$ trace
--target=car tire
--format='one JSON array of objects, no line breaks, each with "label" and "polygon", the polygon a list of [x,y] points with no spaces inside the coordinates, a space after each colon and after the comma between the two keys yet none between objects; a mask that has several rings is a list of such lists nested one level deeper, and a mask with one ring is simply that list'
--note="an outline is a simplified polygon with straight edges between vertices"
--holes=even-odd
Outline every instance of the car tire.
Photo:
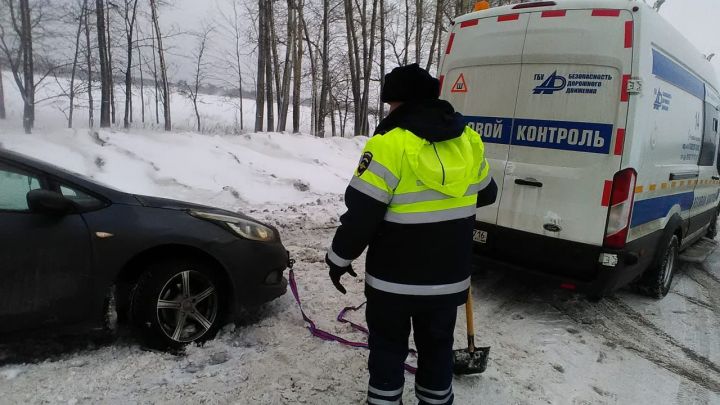
[{"label": "car tire", "polygon": [[201,262],[190,260],[173,260],[154,261],[148,266],[133,290],[131,298],[131,316],[133,323],[140,333],[146,344],[156,349],[178,349],[190,343],[201,343],[215,336],[221,325],[223,310],[228,299],[213,267]]},{"label": "car tire", "polygon": [[640,291],[647,296],[657,299],[661,299],[667,295],[670,289],[677,268],[679,249],[679,238],[674,233],[658,253],[658,259],[646,271],[638,286]]},{"label": "car tire", "polygon": [[720,208],[718,208],[715,214],[712,219],[711,223],[706,235],[708,238],[713,239],[717,236],[718,232],[718,221],[720,212]]}]

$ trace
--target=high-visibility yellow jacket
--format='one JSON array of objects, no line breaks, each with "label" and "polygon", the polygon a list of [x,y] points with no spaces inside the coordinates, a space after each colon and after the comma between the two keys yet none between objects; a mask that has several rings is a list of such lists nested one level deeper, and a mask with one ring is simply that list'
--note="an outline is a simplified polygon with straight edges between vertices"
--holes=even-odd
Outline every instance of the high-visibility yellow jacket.
[{"label": "high-visibility yellow jacket", "polygon": [[347,266],[369,245],[366,269],[366,293],[369,299],[374,297],[390,299],[462,304],[469,284],[472,253],[472,232],[479,193],[486,193],[494,187],[481,138],[475,131],[464,125],[463,119],[444,101],[435,100],[431,102],[405,104],[389,115],[383,125],[394,127],[382,135],[373,136],[366,145],[359,165],[346,191],[347,213],[341,217],[341,224],[328,255],[331,261],[340,266]]}]

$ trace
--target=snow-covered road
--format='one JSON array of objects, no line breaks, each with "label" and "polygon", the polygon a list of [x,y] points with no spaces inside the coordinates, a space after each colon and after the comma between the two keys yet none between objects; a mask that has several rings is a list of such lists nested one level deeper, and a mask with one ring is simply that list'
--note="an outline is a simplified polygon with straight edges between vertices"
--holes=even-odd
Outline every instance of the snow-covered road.
[{"label": "snow-covered road", "polygon": [[[473,278],[478,344],[492,345],[491,362],[486,374],[455,379],[457,404],[720,404],[720,252],[716,252],[703,264],[683,264],[669,295],[660,302],[625,291],[593,304],[579,295],[532,284],[492,269],[484,269]],[[216,339],[201,347],[190,347],[182,356],[143,350],[133,338],[122,334],[114,342],[98,344],[81,337],[58,342],[31,335],[27,343],[0,343],[0,403],[134,403],[359,404],[365,399],[367,352],[311,338],[290,293],[247,314],[241,325],[228,325]],[[321,327],[348,338],[362,340],[364,336],[333,320],[342,307],[363,302],[363,272],[346,282],[347,296],[337,293],[328,279],[323,257],[343,207],[341,192],[357,161],[362,140],[329,140],[283,135],[236,137],[232,138],[177,134],[170,143],[164,134],[155,136],[100,133],[100,142],[86,134],[68,132],[44,136],[1,135],[3,146],[38,155],[115,185],[142,187],[139,191],[195,200],[246,212],[277,225],[296,263],[295,269],[306,311]],[[464,311],[459,312],[456,347],[465,346]],[[404,403],[414,403],[412,376],[408,375]],[[365,267],[363,257],[354,264],[357,269]],[[321,175],[311,170],[319,164],[324,171]],[[362,322],[362,314],[355,313],[353,319]]]}]

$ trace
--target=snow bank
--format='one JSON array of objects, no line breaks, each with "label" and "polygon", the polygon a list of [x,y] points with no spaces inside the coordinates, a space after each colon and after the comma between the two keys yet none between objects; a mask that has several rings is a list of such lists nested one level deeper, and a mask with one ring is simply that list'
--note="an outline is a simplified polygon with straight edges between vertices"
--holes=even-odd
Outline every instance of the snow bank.
[{"label": "snow bank", "polygon": [[71,130],[64,129],[39,133],[28,136],[21,133],[0,133],[0,142],[2,146],[88,176],[119,189],[133,193],[175,198],[238,209],[269,204],[288,205],[306,203],[327,195],[341,193],[351,177],[362,148],[367,137],[322,139],[310,136],[273,133],[262,133],[233,136],[216,136],[187,133],[160,133],[148,130],[134,132]]}]

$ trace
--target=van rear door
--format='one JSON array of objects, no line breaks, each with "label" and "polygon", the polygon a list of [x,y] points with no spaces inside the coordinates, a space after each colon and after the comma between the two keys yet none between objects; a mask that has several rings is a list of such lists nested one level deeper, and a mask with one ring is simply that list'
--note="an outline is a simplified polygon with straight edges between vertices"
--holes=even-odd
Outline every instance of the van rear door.
[{"label": "van rear door", "polygon": [[497,220],[499,226],[565,240],[601,246],[603,242],[613,175],[620,169],[628,104],[627,84],[631,74],[633,18],[628,10],[552,10],[530,13],[522,60],[517,99]]},{"label": "van rear door", "polygon": [[[529,14],[521,14],[508,18],[504,16],[495,16],[464,21],[456,23],[450,37],[441,70],[442,74],[441,98],[449,101],[455,109],[464,115],[468,124],[481,135],[485,146],[485,155],[491,167],[491,174],[502,191],[506,163],[508,158],[510,139],[518,88],[521,72],[521,60]],[[499,199],[493,205],[480,208],[477,212],[477,221],[494,224],[497,220]]]}]

